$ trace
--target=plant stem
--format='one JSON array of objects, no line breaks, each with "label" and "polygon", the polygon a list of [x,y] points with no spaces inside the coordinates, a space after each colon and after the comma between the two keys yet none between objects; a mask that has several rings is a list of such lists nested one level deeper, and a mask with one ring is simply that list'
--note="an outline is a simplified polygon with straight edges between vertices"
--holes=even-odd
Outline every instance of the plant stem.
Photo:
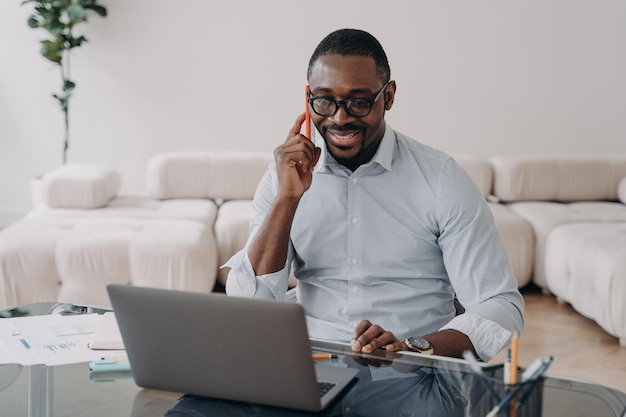
[{"label": "plant stem", "polygon": [[[66,102],[62,108],[64,115],[65,132],[63,145],[62,158],[62,162],[64,166],[67,161],[67,155],[69,147],[69,96]],[[62,55],[61,63],[59,63],[62,81],[62,86],[64,86],[69,76],[69,50],[65,50]],[[62,94],[66,94],[64,90]]]},{"label": "plant stem", "polygon": [[65,134],[63,150],[63,165],[65,165],[67,161],[67,154],[69,146],[69,120],[68,109],[67,107],[64,111]]}]

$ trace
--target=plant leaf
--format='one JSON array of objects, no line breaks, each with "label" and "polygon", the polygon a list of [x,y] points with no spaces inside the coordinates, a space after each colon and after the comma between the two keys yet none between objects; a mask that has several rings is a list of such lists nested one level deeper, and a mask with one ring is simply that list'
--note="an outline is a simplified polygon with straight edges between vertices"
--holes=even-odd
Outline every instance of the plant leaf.
[{"label": "plant leaf", "polygon": [[46,28],[51,34],[56,35],[60,33],[65,29],[65,25],[59,20],[55,18],[48,23]]},{"label": "plant leaf", "polygon": [[67,12],[70,22],[69,21],[70,26],[84,21],[86,20],[86,14],[85,9],[81,6],[77,4],[73,4],[67,8]]},{"label": "plant leaf", "polygon": [[76,47],[78,47],[82,45],[82,43],[87,42],[87,38],[82,35],[77,38],[72,37],[68,37],[67,40],[69,44],[69,49]]},{"label": "plant leaf", "polygon": [[30,17],[29,18],[27,22],[27,23],[30,28],[37,28],[40,26],[40,22],[34,15]]},{"label": "plant leaf", "polygon": [[102,17],[106,17],[107,15],[107,9],[103,6],[95,4],[88,4],[84,6],[85,9],[89,9],[95,12],[100,16]]},{"label": "plant leaf", "polygon": [[75,87],[75,83],[67,78],[63,83],[62,94],[58,95],[59,94],[53,94],[53,96],[57,101],[63,111],[67,111],[68,106],[69,104],[69,100]]},{"label": "plant leaf", "polygon": [[63,90],[63,91],[67,93],[69,96],[74,89],[76,85],[74,82],[68,79],[66,79],[65,81],[64,79]]},{"label": "plant leaf", "polygon": [[61,9],[65,9],[69,7],[71,3],[71,0],[55,0],[49,1],[51,0],[43,0],[44,2],[49,3],[54,7],[57,8]]},{"label": "plant leaf", "polygon": [[59,63],[62,61],[62,57],[63,45],[61,41],[42,40],[41,54],[47,59],[55,63]]}]

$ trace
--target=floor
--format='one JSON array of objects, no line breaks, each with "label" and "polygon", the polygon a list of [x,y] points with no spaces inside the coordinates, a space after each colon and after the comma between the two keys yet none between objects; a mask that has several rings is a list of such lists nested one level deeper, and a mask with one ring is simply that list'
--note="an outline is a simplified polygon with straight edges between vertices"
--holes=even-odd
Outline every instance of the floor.
[{"label": "floor", "polygon": [[[525,328],[519,343],[519,360],[521,368],[527,366],[536,358],[551,355],[555,358],[549,373],[574,377],[595,382],[608,387],[614,388],[626,393],[626,348],[620,346],[617,338],[610,336],[591,320],[580,315],[568,305],[558,303],[555,297],[544,294],[534,286],[522,290],[526,303],[526,317]],[[503,361],[505,353],[500,353],[493,361]]]}]

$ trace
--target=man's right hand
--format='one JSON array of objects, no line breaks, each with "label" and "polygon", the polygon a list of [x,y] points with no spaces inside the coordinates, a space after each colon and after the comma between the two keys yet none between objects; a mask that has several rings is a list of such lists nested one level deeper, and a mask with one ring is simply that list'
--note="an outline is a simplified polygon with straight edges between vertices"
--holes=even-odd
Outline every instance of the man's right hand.
[{"label": "man's right hand", "polygon": [[294,199],[300,199],[304,193],[308,190],[312,182],[312,176],[315,165],[319,159],[321,153],[321,149],[312,143],[313,142],[300,133],[302,125],[305,120],[305,116],[303,112],[298,118],[290,131],[286,140],[282,145],[275,149],[274,153],[278,174],[279,188],[279,197]]},{"label": "man's right hand", "polygon": [[300,198],[310,188],[314,168],[321,154],[321,149],[317,147],[303,135],[299,133],[305,118],[303,113],[289,132],[288,139],[274,151],[279,185],[279,193],[259,230],[248,251],[249,258],[256,275],[264,275],[280,271],[286,264],[289,245],[289,236],[293,220]]}]

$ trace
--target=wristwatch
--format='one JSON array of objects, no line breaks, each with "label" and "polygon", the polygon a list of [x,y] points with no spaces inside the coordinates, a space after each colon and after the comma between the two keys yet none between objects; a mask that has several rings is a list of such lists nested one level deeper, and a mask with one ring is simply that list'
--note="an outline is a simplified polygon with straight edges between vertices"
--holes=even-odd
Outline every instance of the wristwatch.
[{"label": "wristwatch", "polygon": [[410,337],[405,340],[405,343],[410,351],[428,355],[434,354],[434,350],[430,344],[426,339],[419,337]]}]

